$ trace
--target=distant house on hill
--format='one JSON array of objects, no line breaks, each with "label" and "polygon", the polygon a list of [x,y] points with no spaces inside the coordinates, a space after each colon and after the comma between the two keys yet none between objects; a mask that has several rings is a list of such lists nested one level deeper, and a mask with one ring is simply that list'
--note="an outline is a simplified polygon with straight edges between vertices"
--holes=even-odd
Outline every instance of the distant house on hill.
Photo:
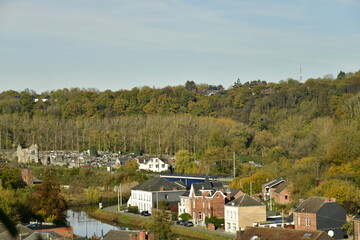
[{"label": "distant house on hill", "polygon": [[17,154],[19,164],[20,163],[33,163],[31,162],[38,163],[39,161],[39,152],[38,147],[36,144],[32,144],[29,148],[22,148],[21,145],[18,145],[16,154]]},{"label": "distant house on hill", "polygon": [[153,158],[148,158],[150,159],[144,158],[140,158],[138,159],[139,169],[152,171],[155,172],[161,172],[169,170],[169,166],[168,161],[162,158],[155,157]]},{"label": "distant house on hill", "polygon": [[285,179],[281,178],[279,179],[273,179],[262,184],[262,194],[263,200],[267,201],[268,200],[271,198],[274,198],[276,189],[280,186],[281,183],[285,182]]},{"label": "distant house on hill", "polygon": [[292,190],[291,192],[292,185],[288,182],[282,182],[276,189],[274,192],[274,201],[279,204],[287,204],[292,202]]},{"label": "distant house on hill", "polygon": [[317,230],[324,231],[332,235],[334,239],[341,239],[345,238],[346,234],[342,229],[342,227],[346,222],[346,213],[345,209],[338,204],[335,199],[331,199],[323,197],[315,197],[315,196],[307,199],[302,202],[300,202],[294,212],[295,229],[308,230]]}]

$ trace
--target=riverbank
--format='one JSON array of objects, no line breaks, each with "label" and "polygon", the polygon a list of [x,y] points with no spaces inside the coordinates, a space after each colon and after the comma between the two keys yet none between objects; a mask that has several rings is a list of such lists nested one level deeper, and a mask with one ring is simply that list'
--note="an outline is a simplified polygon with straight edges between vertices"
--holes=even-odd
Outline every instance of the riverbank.
[{"label": "riverbank", "polygon": [[[104,210],[98,209],[88,214],[93,218],[100,220],[106,223],[114,225],[118,225],[122,227],[127,227],[135,229],[146,229],[148,224],[151,222],[151,218],[138,215],[123,213],[115,213],[106,211]],[[212,231],[200,228],[193,227],[189,228],[186,227],[173,225],[171,230],[176,234],[186,239],[199,240],[232,240],[236,237],[220,232]]]}]

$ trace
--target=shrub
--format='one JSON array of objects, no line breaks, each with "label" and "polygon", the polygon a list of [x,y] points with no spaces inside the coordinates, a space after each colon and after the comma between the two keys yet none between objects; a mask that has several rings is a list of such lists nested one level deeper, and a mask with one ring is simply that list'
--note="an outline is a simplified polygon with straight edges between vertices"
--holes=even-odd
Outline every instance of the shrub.
[{"label": "shrub", "polygon": [[128,208],[128,212],[138,214],[139,212],[138,206],[129,206]]},{"label": "shrub", "polygon": [[213,216],[209,218],[207,216],[205,219],[205,223],[207,227],[209,223],[213,223],[215,227],[216,228],[220,228],[222,224],[223,226],[224,222],[224,219],[220,219],[215,216]]},{"label": "shrub", "polygon": [[189,213],[181,213],[183,214],[179,215],[180,218],[185,221],[188,221],[193,218],[192,217]]}]

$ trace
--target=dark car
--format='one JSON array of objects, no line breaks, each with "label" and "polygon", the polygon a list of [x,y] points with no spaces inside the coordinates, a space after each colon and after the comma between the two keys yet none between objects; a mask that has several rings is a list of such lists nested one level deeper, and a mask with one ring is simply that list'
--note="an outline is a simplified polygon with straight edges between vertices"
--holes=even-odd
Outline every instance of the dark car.
[{"label": "dark car", "polygon": [[177,220],[176,223],[176,225],[184,225],[184,222],[186,221],[182,220]]},{"label": "dark car", "polygon": [[183,225],[187,227],[190,227],[194,226],[193,222],[191,221],[185,221]]},{"label": "dark car", "polygon": [[142,211],[140,214],[143,216],[150,216],[151,214],[147,211]]}]

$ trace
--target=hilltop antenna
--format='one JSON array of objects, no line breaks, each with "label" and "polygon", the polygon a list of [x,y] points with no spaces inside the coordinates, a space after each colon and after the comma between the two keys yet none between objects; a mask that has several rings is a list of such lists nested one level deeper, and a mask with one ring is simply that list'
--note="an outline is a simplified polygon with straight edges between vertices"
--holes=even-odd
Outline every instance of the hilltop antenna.
[{"label": "hilltop antenna", "polygon": [[302,82],[302,69],[300,64],[300,82]]}]

